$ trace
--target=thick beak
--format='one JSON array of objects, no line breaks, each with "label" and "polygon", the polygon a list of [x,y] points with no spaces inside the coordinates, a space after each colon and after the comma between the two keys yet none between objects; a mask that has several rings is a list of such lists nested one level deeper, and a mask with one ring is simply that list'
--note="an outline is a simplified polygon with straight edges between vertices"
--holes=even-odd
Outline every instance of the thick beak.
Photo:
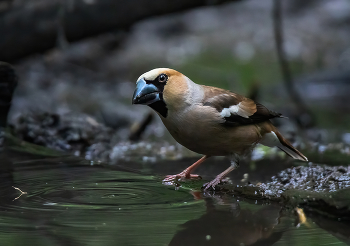
[{"label": "thick beak", "polygon": [[137,82],[136,88],[133,95],[132,104],[143,104],[148,105],[160,100],[161,100],[159,94],[160,92],[156,86],[152,84],[147,84],[145,80],[143,78],[138,81]]}]

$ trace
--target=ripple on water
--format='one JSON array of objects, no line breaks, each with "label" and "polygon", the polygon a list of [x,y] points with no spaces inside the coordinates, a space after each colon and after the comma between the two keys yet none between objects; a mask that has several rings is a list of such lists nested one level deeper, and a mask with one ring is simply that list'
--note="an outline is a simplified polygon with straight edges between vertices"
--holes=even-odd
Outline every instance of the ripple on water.
[{"label": "ripple on water", "polygon": [[[204,212],[203,201],[194,201],[191,194],[184,190],[174,191],[174,187],[165,187],[157,178],[116,169],[109,166],[97,166],[83,165],[79,162],[75,163],[63,159],[59,161],[35,161],[14,165],[14,172],[7,182],[0,182],[0,241],[10,245],[64,245],[101,245],[101,242],[109,242],[113,245],[164,245],[170,241],[179,224]],[[20,192],[12,187],[16,187],[27,193],[16,199]]]},{"label": "ripple on water", "polygon": [[[15,201],[5,204],[0,204],[1,208],[39,209],[37,210],[74,208],[85,209],[108,209],[112,211],[119,211],[122,209],[143,209],[166,208],[183,205],[192,196],[183,191],[174,192],[174,188],[165,187],[152,176],[145,176],[129,172],[98,167],[89,166],[69,167],[39,169],[25,170],[16,172],[15,186],[28,193]],[[19,192],[14,190],[13,193]]]}]

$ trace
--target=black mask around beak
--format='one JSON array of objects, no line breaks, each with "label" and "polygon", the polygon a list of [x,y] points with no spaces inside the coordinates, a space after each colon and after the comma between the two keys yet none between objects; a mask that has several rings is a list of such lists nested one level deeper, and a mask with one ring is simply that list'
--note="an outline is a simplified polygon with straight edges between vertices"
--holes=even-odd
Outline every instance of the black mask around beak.
[{"label": "black mask around beak", "polygon": [[161,100],[160,96],[160,92],[158,88],[154,85],[150,83],[151,84],[147,84],[145,80],[143,78],[137,81],[137,83],[136,88],[133,95],[132,104],[140,104],[149,105],[153,103]]}]

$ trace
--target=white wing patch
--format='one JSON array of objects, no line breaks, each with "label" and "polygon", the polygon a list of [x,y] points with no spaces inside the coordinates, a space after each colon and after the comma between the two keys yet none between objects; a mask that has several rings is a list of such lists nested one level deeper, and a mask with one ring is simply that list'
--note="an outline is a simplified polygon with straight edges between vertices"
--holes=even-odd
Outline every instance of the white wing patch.
[{"label": "white wing patch", "polygon": [[226,117],[230,117],[232,115],[238,115],[245,118],[249,118],[249,117],[251,114],[250,113],[245,111],[241,106],[241,103],[237,104],[239,105],[235,105],[228,107],[230,108],[224,108],[220,113],[221,117],[225,118]]},{"label": "white wing patch", "polygon": [[260,141],[259,143],[266,146],[271,147],[277,146],[281,146],[281,144],[276,134],[274,133],[276,132],[271,131],[270,133],[266,133]]}]

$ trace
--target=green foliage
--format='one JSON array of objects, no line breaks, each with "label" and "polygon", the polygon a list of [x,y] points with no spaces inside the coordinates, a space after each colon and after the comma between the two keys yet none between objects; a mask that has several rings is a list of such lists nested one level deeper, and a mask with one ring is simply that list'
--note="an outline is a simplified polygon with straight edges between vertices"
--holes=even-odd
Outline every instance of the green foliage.
[{"label": "green foliage", "polygon": [[[255,84],[263,86],[279,83],[281,81],[280,68],[274,56],[269,54],[260,53],[256,55],[249,61],[243,61],[235,57],[228,51],[216,52],[210,51],[201,54],[194,58],[186,61],[185,63],[174,67],[197,83],[212,86],[220,87],[225,89],[234,90],[240,93],[247,94]],[[292,71],[296,74],[302,73],[302,64],[298,61],[294,61],[290,63]]]}]

